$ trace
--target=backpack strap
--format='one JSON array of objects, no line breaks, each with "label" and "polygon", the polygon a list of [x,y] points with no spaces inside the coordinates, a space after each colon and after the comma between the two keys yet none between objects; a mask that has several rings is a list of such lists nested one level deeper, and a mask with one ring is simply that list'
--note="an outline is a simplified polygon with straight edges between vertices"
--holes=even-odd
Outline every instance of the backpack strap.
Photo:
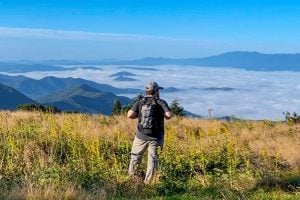
[{"label": "backpack strap", "polygon": [[140,120],[140,118],[142,107],[146,102],[147,98],[146,100],[146,97],[142,97],[144,98],[140,98],[139,101],[139,110],[138,117]]}]

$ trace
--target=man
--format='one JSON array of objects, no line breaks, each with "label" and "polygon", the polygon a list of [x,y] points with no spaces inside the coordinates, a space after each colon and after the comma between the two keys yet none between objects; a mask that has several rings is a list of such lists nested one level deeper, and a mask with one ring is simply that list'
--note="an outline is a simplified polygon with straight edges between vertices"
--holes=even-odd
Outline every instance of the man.
[{"label": "man", "polygon": [[144,181],[145,184],[149,184],[151,181],[157,166],[158,158],[157,149],[163,146],[164,134],[164,118],[169,119],[173,116],[172,115],[170,109],[166,101],[159,98],[159,90],[164,88],[159,86],[156,82],[150,82],[146,87],[146,96],[136,102],[128,112],[127,117],[133,119],[138,118],[137,131],[133,142],[131,154],[131,158],[129,168],[129,175],[134,175],[136,167],[141,163],[142,158],[143,154],[148,147],[148,160],[147,169]]}]

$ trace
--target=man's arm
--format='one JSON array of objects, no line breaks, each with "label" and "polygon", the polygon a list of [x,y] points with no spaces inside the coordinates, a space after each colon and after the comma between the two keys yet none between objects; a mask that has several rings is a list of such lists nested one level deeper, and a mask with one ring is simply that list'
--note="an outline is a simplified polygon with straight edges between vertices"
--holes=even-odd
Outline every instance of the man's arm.
[{"label": "man's arm", "polygon": [[138,117],[139,109],[139,101],[136,101],[128,112],[127,115],[128,118],[133,119],[137,118]]},{"label": "man's arm", "polygon": [[170,109],[166,101],[165,101],[161,99],[160,98],[159,103],[164,111],[164,118],[166,119],[170,119],[172,116],[171,110]]},{"label": "man's arm", "polygon": [[168,111],[164,113],[165,120],[166,119],[170,119],[172,117],[172,113]]},{"label": "man's arm", "polygon": [[130,109],[127,114],[127,117],[131,119],[135,119],[137,116],[136,112]]}]

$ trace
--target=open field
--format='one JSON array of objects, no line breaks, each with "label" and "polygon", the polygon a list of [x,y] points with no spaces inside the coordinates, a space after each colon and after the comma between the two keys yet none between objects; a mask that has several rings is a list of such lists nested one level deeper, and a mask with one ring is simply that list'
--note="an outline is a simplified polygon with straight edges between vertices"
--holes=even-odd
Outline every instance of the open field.
[{"label": "open field", "polygon": [[[160,153],[159,168],[152,185],[143,185],[142,178],[144,171],[140,170],[140,177],[128,178],[127,171],[132,141],[136,126],[136,121],[127,119],[123,116],[108,117],[95,115],[73,114],[53,114],[17,112],[9,112],[1,111],[0,116],[0,199],[229,199],[300,199],[300,125],[266,121],[257,122],[249,121],[241,121],[227,122],[178,118],[167,121],[164,148]],[[145,169],[146,162],[145,158],[141,169]]]}]

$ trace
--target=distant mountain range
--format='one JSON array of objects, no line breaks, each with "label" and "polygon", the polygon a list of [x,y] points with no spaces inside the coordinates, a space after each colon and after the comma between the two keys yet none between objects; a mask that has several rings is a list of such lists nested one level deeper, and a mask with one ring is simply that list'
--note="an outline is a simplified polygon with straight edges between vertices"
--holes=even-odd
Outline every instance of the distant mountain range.
[{"label": "distant mountain range", "polygon": [[68,88],[85,84],[104,92],[111,92],[115,94],[138,94],[142,92],[142,90],[129,88],[117,88],[107,84],[101,84],[91,81],[79,78],[59,78],[50,76],[39,80],[33,79],[23,76],[11,76],[0,74],[0,83],[10,86],[23,93],[29,97],[33,99],[37,99],[38,98],[49,94],[55,92],[68,89]]},{"label": "distant mountain range", "polygon": [[37,63],[33,64],[15,63],[0,62],[0,72],[15,73],[23,73],[35,71],[62,71],[75,70],[81,68],[97,70],[102,70],[101,68],[92,66],[81,66],[71,67],[67,68],[53,65],[47,65],[42,63],[42,64]]},{"label": "distant mountain range", "polygon": [[54,106],[58,108],[63,111],[75,111],[87,113],[101,113],[107,115],[111,114],[113,105],[118,99],[122,105],[126,105],[131,104],[133,100],[126,97],[121,96],[117,96],[110,92],[103,92],[96,89],[88,85],[83,84],[79,86],[68,89],[69,90],[62,91],[48,95],[37,100],[44,105],[50,106]]},{"label": "distant mountain range", "polygon": [[17,108],[18,105],[23,104],[33,104],[37,103],[37,102],[27,97],[23,94],[11,87],[4,85],[0,83],[0,109],[8,109],[12,110]]},{"label": "distant mountain range", "polygon": [[281,71],[285,70],[296,71],[300,71],[300,54],[264,54],[256,52],[229,52],[220,55],[207,57],[203,58],[195,58],[177,59],[165,58],[161,57],[157,58],[146,58],[135,60],[121,62],[118,64],[137,65],[179,65],[188,66],[186,65],[209,67],[226,67],[237,68],[256,71]]},{"label": "distant mountain range", "polygon": [[[300,71],[300,54],[265,54],[257,52],[235,51],[213,56],[201,58],[187,58],[179,59],[159,57],[151,57],[133,60],[109,60],[81,61],[63,60],[59,60],[32,62],[34,64],[29,64],[29,61],[25,62],[28,64],[0,63],[0,71],[9,72],[25,71],[50,70],[56,71],[59,70],[66,70],[56,66],[49,66],[49,64],[58,65],[137,65],[146,66],[169,65],[181,65],[185,66],[189,65],[207,67],[227,67],[258,71],[280,71],[284,70],[295,71]],[[121,68],[128,68],[140,70],[140,67],[124,66]],[[156,70],[158,69],[146,67],[142,70]]]},{"label": "distant mountain range", "polygon": [[8,63],[0,62],[0,72],[17,73],[21,73],[33,71],[60,71],[65,70],[64,68],[56,66],[50,66],[42,64],[26,64],[12,63]]}]

